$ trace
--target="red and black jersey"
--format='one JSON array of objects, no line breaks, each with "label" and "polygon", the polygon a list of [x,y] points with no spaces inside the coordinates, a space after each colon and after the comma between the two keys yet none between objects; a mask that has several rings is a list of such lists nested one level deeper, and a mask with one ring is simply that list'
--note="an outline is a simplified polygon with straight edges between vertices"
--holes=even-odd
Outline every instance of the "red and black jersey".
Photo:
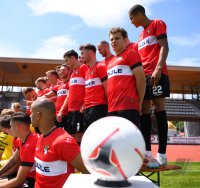
[{"label": "red and black jersey", "polygon": [[[53,90],[57,95],[57,99],[55,104],[56,108],[56,114],[58,114],[64,102],[66,97],[67,97],[69,89],[69,82],[67,81],[60,85],[56,85],[53,89]],[[67,115],[68,110],[67,108],[63,111],[63,115]]]},{"label": "red and black jersey", "polygon": [[138,53],[138,44],[136,43],[131,42],[126,48],[129,49],[133,50]]},{"label": "red and black jersey", "polygon": [[13,151],[16,151],[16,149],[19,149],[20,141],[21,140],[17,137],[14,137],[13,140]]},{"label": "red and black jersey", "polygon": [[74,173],[74,169],[70,163],[70,162],[74,160],[80,152],[80,148],[73,137],[69,135],[66,131],[60,128],[55,128],[51,133],[45,136],[41,135],[39,139],[38,140],[35,152],[36,172],[36,177],[35,188],[48,187],[56,187],[61,188],[64,184],[68,177],[71,173]]},{"label": "red and black jersey", "polygon": [[107,68],[107,66],[112,59],[113,59],[114,55],[109,56],[111,57],[106,58],[100,62],[104,64],[106,65]]},{"label": "red and black jersey", "polygon": [[92,67],[88,67],[88,68],[85,73],[85,95],[84,102],[85,108],[87,108],[99,105],[106,104],[107,102],[106,103],[105,91],[102,82],[105,82],[103,81],[107,80],[107,75],[106,68],[105,64],[101,63],[97,63]]},{"label": "red and black jersey", "polygon": [[35,176],[36,170],[35,172],[34,158],[35,150],[38,138],[38,135],[30,132],[30,133],[27,137],[24,143],[21,140],[17,143],[19,144],[20,158],[21,162],[20,166],[25,166],[32,167],[27,177],[34,178],[35,178]]},{"label": "red and black jersey", "polygon": [[137,92],[136,84],[136,80],[133,74],[132,70],[138,66],[141,66],[141,61],[139,55],[132,50],[126,49],[126,50],[122,52],[122,53],[115,57],[113,59],[109,64],[107,68],[108,80],[107,84],[108,104],[108,112],[111,112],[123,110],[127,110],[134,109],[139,110],[139,102]]},{"label": "red and black jersey", "polygon": [[37,92],[37,96],[40,97],[50,92],[51,90],[48,88],[46,88],[42,90],[38,90]]},{"label": "red and black jersey", "polygon": [[[144,28],[144,30],[140,33],[139,37],[138,46],[138,52],[140,55],[142,63],[144,69],[145,75],[151,75],[155,69],[159,59],[160,47],[158,41],[158,40],[163,38],[167,38],[166,25],[162,20],[152,20],[148,26]],[[168,75],[166,63],[163,65],[162,74]]]},{"label": "red and black jersey", "polygon": [[68,111],[79,111],[81,107],[82,107],[84,103],[85,89],[85,72],[87,69],[89,67],[84,64],[82,64],[74,70],[73,71],[70,78],[69,87],[68,107]]}]

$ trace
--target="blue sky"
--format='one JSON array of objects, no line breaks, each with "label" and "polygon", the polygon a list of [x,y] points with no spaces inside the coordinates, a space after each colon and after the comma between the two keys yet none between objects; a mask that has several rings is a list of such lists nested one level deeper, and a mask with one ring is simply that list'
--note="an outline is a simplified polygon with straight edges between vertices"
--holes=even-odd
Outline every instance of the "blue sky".
[{"label": "blue sky", "polygon": [[[119,26],[124,28],[128,31],[129,37],[132,41],[137,41],[139,33],[142,29],[141,27],[136,29],[130,22],[127,13],[131,6],[138,3],[142,4],[146,8],[147,16],[151,19],[161,19],[165,21],[168,27],[168,38],[170,50],[167,62],[168,65],[193,66],[200,67],[200,13],[199,9],[200,5],[200,0],[111,0],[2,0],[0,3],[0,21],[1,25],[0,34],[0,57],[7,57],[41,58],[54,59],[62,59],[64,52],[70,49],[74,49],[78,51],[79,46],[86,43],[91,43],[95,45],[101,40],[105,40],[109,41],[108,33],[110,27]],[[101,56],[97,54],[98,60],[101,60]]]}]

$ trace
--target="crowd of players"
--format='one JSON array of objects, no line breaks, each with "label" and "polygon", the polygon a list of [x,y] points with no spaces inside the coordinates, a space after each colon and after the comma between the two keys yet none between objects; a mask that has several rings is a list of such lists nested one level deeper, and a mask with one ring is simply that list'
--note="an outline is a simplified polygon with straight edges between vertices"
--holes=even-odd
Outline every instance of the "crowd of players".
[{"label": "crowd of players", "polygon": [[[28,187],[62,187],[68,176],[76,169],[83,173],[87,173],[80,154],[80,147],[82,136],[89,126],[95,121],[103,117],[110,116],[118,116],[128,119],[140,129],[144,137],[146,145],[146,156],[144,161],[148,168],[157,168],[161,165],[167,165],[166,153],[167,137],[167,119],[164,107],[164,97],[169,96],[169,81],[167,72],[166,61],[168,53],[168,48],[166,26],[164,22],[160,20],[151,20],[146,17],[144,8],[140,5],[134,5],[129,12],[129,17],[133,25],[137,27],[141,26],[144,28],[139,37],[139,41],[135,43],[130,42],[126,30],[120,27],[111,28],[109,32],[110,43],[115,54],[111,53],[108,41],[100,41],[96,46],[92,44],[86,44],[79,47],[80,53],[73,50],[67,51],[64,55],[65,64],[59,65],[53,70],[47,71],[45,76],[38,78],[35,82],[36,89],[27,87],[23,91],[26,101],[27,108],[26,113],[9,110],[2,112],[0,122],[1,130],[4,134],[13,136],[13,148],[15,148],[14,154],[10,157],[0,170],[0,177],[7,177],[4,179],[0,180],[0,187],[18,187],[26,183]],[[155,159],[151,153],[151,120],[150,116],[152,106],[154,106],[154,111],[158,124],[159,150]],[[101,62],[97,62],[96,55],[97,50],[104,58]],[[0,148],[0,152],[3,153],[6,147]]]}]

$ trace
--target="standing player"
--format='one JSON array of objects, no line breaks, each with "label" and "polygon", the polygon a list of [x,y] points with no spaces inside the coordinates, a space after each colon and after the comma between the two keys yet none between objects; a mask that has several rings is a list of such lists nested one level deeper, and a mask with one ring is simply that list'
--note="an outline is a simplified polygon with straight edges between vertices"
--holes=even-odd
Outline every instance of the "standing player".
[{"label": "standing player", "polygon": [[[166,24],[161,20],[150,20],[145,14],[145,10],[143,6],[139,5],[135,5],[130,9],[129,14],[130,19],[132,23],[136,27],[142,26],[144,29],[139,36],[138,47],[138,52],[140,55],[144,69],[147,80],[147,84],[146,91],[142,107],[141,124],[141,130],[145,139],[146,145],[146,154],[148,162],[147,165],[151,168],[155,168],[161,165],[167,165],[166,153],[167,139],[168,128],[166,112],[165,113],[164,98],[169,97],[170,93],[170,87],[167,69],[166,62],[169,50],[168,45],[166,28]],[[156,159],[153,158],[151,152],[151,120],[150,115],[152,102],[155,109],[155,116],[157,120],[158,124],[158,129],[159,147]]]},{"label": "standing player", "polygon": [[96,59],[96,48],[94,45],[88,44],[80,47],[82,57],[88,68],[85,73],[85,88],[84,109],[84,114],[83,119],[84,117],[84,121],[85,131],[89,126],[90,124],[99,119],[103,117],[107,116],[107,102],[106,98],[107,90],[107,78],[106,67],[103,63],[98,63]]},{"label": "standing player", "polygon": [[43,77],[39,77],[35,82],[36,88],[38,89],[37,94],[38,97],[40,97],[44,95],[45,94],[50,92],[50,89],[47,87],[45,78]]},{"label": "standing player", "polygon": [[97,46],[97,48],[99,52],[102,56],[102,57],[106,58],[102,61],[101,62],[103,63],[107,66],[109,62],[110,61],[111,61],[114,56],[112,54],[110,50],[109,43],[106,41],[100,41]]},{"label": "standing player", "polygon": [[[46,72],[46,76],[48,79],[50,83],[50,85],[49,89],[51,90],[55,87],[54,86],[62,84],[60,80],[59,81],[59,76],[57,72],[55,71],[57,70],[50,70]],[[55,103],[56,103],[57,97],[56,95],[52,97],[51,100]]]},{"label": "standing player", "polygon": [[112,47],[116,55],[109,63],[107,67],[108,79],[108,86],[107,90],[108,94],[108,115],[113,115],[123,117],[129,120],[139,127],[139,114],[144,95],[145,89],[145,77],[141,62],[139,55],[132,50],[126,49],[127,39],[128,41],[128,35],[126,31],[122,28],[117,27],[110,29],[109,35]]},{"label": "standing player", "polygon": [[33,101],[37,99],[37,97],[38,97],[36,92],[33,88],[29,87],[23,89],[23,94],[26,99],[27,100],[23,100],[26,102],[26,113],[30,115],[30,107]]},{"label": "standing player", "polygon": [[80,148],[75,139],[71,136],[64,130],[55,126],[54,121],[55,113],[56,109],[55,108],[55,104],[49,99],[42,99],[34,102],[31,107],[31,117],[32,123],[34,127],[38,127],[42,134],[41,135],[38,140],[35,151],[36,173],[36,177],[35,188],[48,187],[56,187],[61,188],[64,184],[70,174],[74,172],[74,167],[78,170],[83,173],[87,173],[86,169],[81,158],[80,152]]},{"label": "standing player", "polygon": [[64,55],[64,58],[66,63],[70,68],[73,71],[70,78],[69,87],[69,94],[65,102],[69,103],[68,104],[68,114],[67,118],[68,132],[70,134],[75,138],[79,144],[81,141],[82,136],[84,128],[83,125],[83,113],[80,112],[81,108],[82,107],[84,103],[85,89],[85,72],[87,68],[88,67],[84,64],[80,63],[78,60],[78,53],[73,50],[69,50],[71,51],[67,51]]},{"label": "standing player", "polygon": [[61,127],[67,130],[67,114],[68,112],[67,105],[64,104],[64,102],[68,94],[69,88],[69,79],[71,72],[69,67],[64,64],[62,65],[61,65],[59,73],[60,80],[62,81],[62,84],[54,86],[52,89],[52,91],[47,94],[44,95],[44,97],[49,98],[53,98],[51,97],[57,96],[57,99],[55,103],[56,109],[56,120],[55,122],[58,127]]}]

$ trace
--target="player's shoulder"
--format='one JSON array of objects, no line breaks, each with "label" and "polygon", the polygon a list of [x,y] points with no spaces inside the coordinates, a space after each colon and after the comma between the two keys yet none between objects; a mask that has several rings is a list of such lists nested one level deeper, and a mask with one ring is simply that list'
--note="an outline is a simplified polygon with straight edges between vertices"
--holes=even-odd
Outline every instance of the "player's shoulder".
[{"label": "player's shoulder", "polygon": [[156,19],[152,20],[152,23],[155,25],[166,25],[166,24],[163,20],[159,19]]},{"label": "player's shoulder", "polygon": [[54,133],[55,138],[54,143],[54,145],[58,145],[69,144],[74,143],[76,142],[74,138],[68,133],[63,129],[59,128],[58,127]]},{"label": "player's shoulder", "polygon": [[8,135],[5,133],[4,132],[0,132],[0,140],[7,138]]}]

